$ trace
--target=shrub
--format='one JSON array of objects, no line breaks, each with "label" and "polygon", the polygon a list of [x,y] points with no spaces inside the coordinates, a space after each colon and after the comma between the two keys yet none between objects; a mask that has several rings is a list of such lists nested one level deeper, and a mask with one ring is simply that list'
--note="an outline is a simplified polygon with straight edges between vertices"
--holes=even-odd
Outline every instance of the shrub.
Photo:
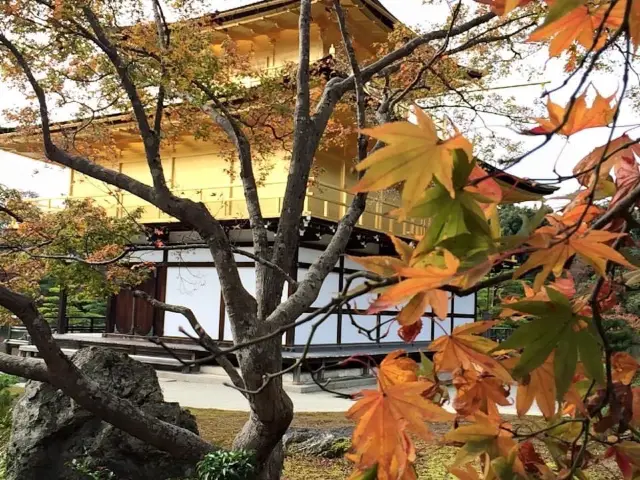
[{"label": "shrub", "polygon": [[624,319],[618,318],[605,318],[603,321],[603,328],[604,326],[606,336],[611,347],[614,352],[629,352],[636,342],[636,332]]},{"label": "shrub", "polygon": [[255,461],[253,453],[245,451],[228,451],[220,450],[207,454],[204,458],[197,466],[197,480],[251,480],[255,475]]},{"label": "shrub", "polygon": [[640,292],[635,292],[629,294],[624,300],[624,307],[626,311],[635,315],[640,315]]}]

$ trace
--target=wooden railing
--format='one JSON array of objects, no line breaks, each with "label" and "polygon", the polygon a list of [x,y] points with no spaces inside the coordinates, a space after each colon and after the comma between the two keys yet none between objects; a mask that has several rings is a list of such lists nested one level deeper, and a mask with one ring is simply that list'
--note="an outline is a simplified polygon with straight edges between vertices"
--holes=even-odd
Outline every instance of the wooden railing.
[{"label": "wooden railing", "polygon": [[[77,199],[92,198],[96,205],[105,208],[110,215],[121,218],[138,209],[142,209],[141,222],[146,223],[171,222],[176,220],[155,207],[129,193],[120,192],[109,195],[85,197],[80,196],[49,198],[37,198],[29,201],[46,211],[54,211],[64,208],[66,199]],[[242,186],[234,185],[197,189],[173,189],[176,194],[185,198],[204,203],[218,220],[242,219],[249,218]],[[357,223],[361,228],[408,237],[424,236],[426,224],[422,219],[408,219],[400,221],[390,213],[399,207],[395,203],[369,197],[365,211]],[[353,198],[349,192],[317,181],[307,189],[304,206],[303,215],[337,222],[344,216]],[[285,187],[285,183],[266,183],[259,188],[261,208],[264,218],[277,218],[281,213]]]}]

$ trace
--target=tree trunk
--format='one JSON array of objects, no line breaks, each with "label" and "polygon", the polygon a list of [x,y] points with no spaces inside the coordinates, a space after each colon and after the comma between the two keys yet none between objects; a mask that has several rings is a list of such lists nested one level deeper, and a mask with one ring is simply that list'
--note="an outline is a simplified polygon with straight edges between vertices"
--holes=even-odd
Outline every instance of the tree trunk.
[{"label": "tree trunk", "polygon": [[[282,387],[282,377],[271,378],[267,386],[257,394],[248,396],[251,409],[249,418],[234,442],[233,448],[247,450],[255,452],[258,468],[257,480],[280,480],[284,458],[284,452],[281,440],[288,428],[293,418],[293,403]],[[281,337],[273,339],[242,350],[238,353],[238,359],[243,378],[248,389],[254,390],[259,388],[263,383],[266,374],[280,371],[282,367],[281,344]]]}]

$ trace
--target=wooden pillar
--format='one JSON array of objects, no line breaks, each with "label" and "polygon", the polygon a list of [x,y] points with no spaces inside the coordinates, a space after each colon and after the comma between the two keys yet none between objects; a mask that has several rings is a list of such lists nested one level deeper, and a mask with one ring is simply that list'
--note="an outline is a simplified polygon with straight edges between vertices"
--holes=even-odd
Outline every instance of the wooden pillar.
[{"label": "wooden pillar", "polygon": [[[338,309],[337,316],[337,333],[336,338],[337,344],[342,344],[342,334],[343,312],[343,308],[342,306]],[[344,285],[344,274],[345,266],[344,255],[341,255],[339,259],[339,269],[338,288],[339,292],[342,292]]]},{"label": "wooden pillar", "polygon": [[132,305],[130,315],[131,313],[131,324],[130,328],[129,335],[135,335],[136,327],[136,303],[137,297],[133,296],[132,297]]},{"label": "wooden pillar", "polygon": [[67,299],[68,301],[67,291],[63,288],[61,288],[59,300],[58,314],[57,323],[57,332],[62,334],[67,333],[68,329],[68,318],[66,313],[67,311]]},{"label": "wooden pillar", "polygon": [[116,317],[115,319],[116,313],[116,309],[117,295],[111,295],[107,301],[106,315],[105,326],[106,333],[115,333]]}]

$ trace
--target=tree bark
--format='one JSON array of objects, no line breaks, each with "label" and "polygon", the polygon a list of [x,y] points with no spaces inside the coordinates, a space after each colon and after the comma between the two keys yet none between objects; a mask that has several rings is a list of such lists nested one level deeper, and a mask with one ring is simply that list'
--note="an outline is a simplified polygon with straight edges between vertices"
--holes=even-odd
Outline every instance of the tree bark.
[{"label": "tree bark", "polygon": [[[280,480],[284,459],[284,451],[281,439],[286,432],[293,418],[293,403],[283,388],[281,376],[271,379],[264,389],[258,393],[248,395],[251,411],[248,420],[236,438],[233,445],[234,449],[242,449],[255,452],[258,468],[257,480]],[[265,375],[282,370],[281,338],[277,337],[265,342],[238,351],[238,359],[243,378],[248,389],[257,390],[263,385]]]}]

